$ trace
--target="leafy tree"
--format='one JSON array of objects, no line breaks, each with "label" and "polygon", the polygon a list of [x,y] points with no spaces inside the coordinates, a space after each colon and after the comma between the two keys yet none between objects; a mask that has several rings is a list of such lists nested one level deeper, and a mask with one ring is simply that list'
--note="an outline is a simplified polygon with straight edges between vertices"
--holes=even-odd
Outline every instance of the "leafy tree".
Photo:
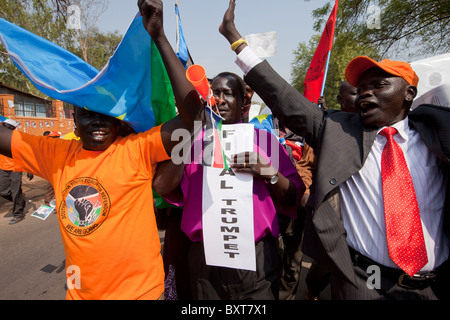
[{"label": "leafy tree", "polygon": [[[450,7],[447,0],[339,0],[335,33],[335,37],[326,81],[325,98],[329,108],[339,108],[336,98],[340,83],[345,79],[344,74],[346,65],[356,56],[365,55],[377,60],[384,58],[404,60],[442,53],[450,51],[449,30]],[[313,56],[325,24],[334,5],[334,1],[330,1],[322,7],[314,10],[313,15],[315,20],[314,29],[317,33],[308,43],[300,43],[295,51],[291,71],[292,83],[299,91],[303,92],[303,82],[308,68]]]},{"label": "leafy tree", "polygon": [[114,53],[115,50],[121,41],[123,36],[116,31],[114,32],[102,33],[96,29],[92,31],[92,35],[88,38],[87,47],[90,49],[87,53],[87,58],[90,64],[99,70],[101,70],[105,66],[109,59]]},{"label": "leafy tree", "polygon": [[[363,44],[377,47],[382,57],[405,60],[422,56],[428,56],[446,52],[450,50],[450,7],[447,0],[346,0],[339,3],[340,19],[336,28],[350,32],[349,36],[354,36],[354,40]],[[315,15],[321,22],[324,18],[323,11],[318,10]]]},{"label": "leafy tree", "polygon": [[98,34],[98,30],[96,26],[97,21],[101,14],[107,9],[109,2],[108,0],[68,0],[71,4],[75,5],[77,9],[77,13],[79,21],[79,28],[73,29],[75,38],[77,39],[82,56],[81,57],[87,62],[91,64],[89,51],[91,47],[91,44],[95,43],[92,38],[94,34]]}]

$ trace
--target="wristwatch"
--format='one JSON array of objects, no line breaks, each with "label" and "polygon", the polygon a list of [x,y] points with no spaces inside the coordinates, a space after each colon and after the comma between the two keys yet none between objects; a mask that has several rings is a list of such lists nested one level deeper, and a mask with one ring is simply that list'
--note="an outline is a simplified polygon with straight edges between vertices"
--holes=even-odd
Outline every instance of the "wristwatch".
[{"label": "wristwatch", "polygon": [[269,183],[273,185],[277,183],[278,181],[278,176],[276,172],[271,178],[267,180],[268,182]]}]

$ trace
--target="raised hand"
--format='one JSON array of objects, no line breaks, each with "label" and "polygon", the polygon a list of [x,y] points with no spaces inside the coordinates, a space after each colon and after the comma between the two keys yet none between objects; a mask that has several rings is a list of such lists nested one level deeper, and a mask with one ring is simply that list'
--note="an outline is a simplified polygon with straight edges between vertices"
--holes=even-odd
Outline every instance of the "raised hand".
[{"label": "raised hand", "polygon": [[235,18],[235,11],[236,1],[234,0],[230,0],[228,9],[227,10],[224,15],[223,20],[219,27],[219,31],[230,43],[230,44],[240,39],[241,35],[240,34],[236,28],[234,20]]},{"label": "raised hand", "polygon": [[161,0],[138,0],[138,5],[142,18],[143,25],[153,40],[161,56],[168,75],[170,79],[178,110],[178,116],[164,123],[161,127],[161,138],[167,154],[171,154],[172,150],[179,141],[172,141],[172,133],[178,129],[187,129],[190,133],[194,126],[194,121],[199,120],[203,120],[203,111],[204,107],[195,88],[186,78],[186,70],[174,52],[165,34],[163,26],[163,4]]},{"label": "raised hand", "polygon": [[139,10],[143,18],[143,24],[145,28],[150,35],[153,39],[157,39],[159,36],[164,35],[163,22],[163,4],[161,0],[138,0],[138,6]]}]

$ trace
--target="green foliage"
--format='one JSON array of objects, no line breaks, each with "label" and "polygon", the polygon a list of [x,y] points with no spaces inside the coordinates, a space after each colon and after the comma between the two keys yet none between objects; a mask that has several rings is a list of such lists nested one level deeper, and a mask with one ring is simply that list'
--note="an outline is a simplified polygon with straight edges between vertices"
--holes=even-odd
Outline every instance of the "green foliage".
[{"label": "green foliage", "polygon": [[294,52],[295,57],[291,65],[291,72],[292,84],[299,92],[303,93],[304,91],[303,83],[308,69],[316,48],[320,39],[320,35],[314,35],[310,40],[308,44],[301,42],[299,43],[297,48]]},{"label": "green foliage", "polygon": [[[101,33],[96,27],[95,29],[91,31],[91,35],[86,39],[86,48],[88,49],[86,53],[86,59],[88,63],[97,69],[100,70],[106,65],[110,57],[114,54],[115,50],[120,43],[122,39],[122,35],[117,32],[119,31],[105,33]],[[84,55],[80,46],[76,46],[78,47],[68,51],[70,51],[84,60]],[[73,40],[77,43],[78,43],[78,40]]]},{"label": "green foliage", "polygon": [[[346,25],[358,24],[358,41],[366,45],[377,46],[382,57],[405,60],[414,59],[420,56],[428,56],[446,52],[450,49],[449,33],[450,29],[450,8],[448,0],[394,0],[364,1],[342,1],[343,20],[341,24]],[[380,11],[380,23],[379,28],[367,28],[367,9],[370,4],[377,5]]]}]

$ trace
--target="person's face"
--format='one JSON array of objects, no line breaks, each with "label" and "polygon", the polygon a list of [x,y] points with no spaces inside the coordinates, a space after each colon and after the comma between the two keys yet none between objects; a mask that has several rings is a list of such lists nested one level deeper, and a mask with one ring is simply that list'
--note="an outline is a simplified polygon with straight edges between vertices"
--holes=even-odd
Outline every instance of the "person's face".
[{"label": "person's face", "polygon": [[92,151],[99,151],[106,150],[115,140],[118,134],[120,126],[120,120],[114,118],[81,108],[76,108],[74,120],[77,130],[77,134],[82,142],[84,149]]},{"label": "person's face", "polygon": [[211,87],[217,106],[219,113],[224,119],[222,124],[230,124],[237,123],[241,121],[241,115],[243,104],[243,99],[238,99],[236,92],[232,88],[228,79],[224,77],[218,77],[212,82]]},{"label": "person's face", "polygon": [[340,110],[346,112],[351,112],[355,113],[357,112],[355,106],[355,101],[357,93],[357,89],[351,85],[347,82],[344,82],[341,86],[339,92],[339,94],[337,98],[341,106]]},{"label": "person's face", "polygon": [[379,68],[371,68],[362,74],[357,85],[357,95],[355,101],[356,110],[359,114],[363,124],[369,127],[378,128],[385,126],[389,126],[405,118],[416,93],[416,87],[409,85],[403,78],[392,75]]}]

